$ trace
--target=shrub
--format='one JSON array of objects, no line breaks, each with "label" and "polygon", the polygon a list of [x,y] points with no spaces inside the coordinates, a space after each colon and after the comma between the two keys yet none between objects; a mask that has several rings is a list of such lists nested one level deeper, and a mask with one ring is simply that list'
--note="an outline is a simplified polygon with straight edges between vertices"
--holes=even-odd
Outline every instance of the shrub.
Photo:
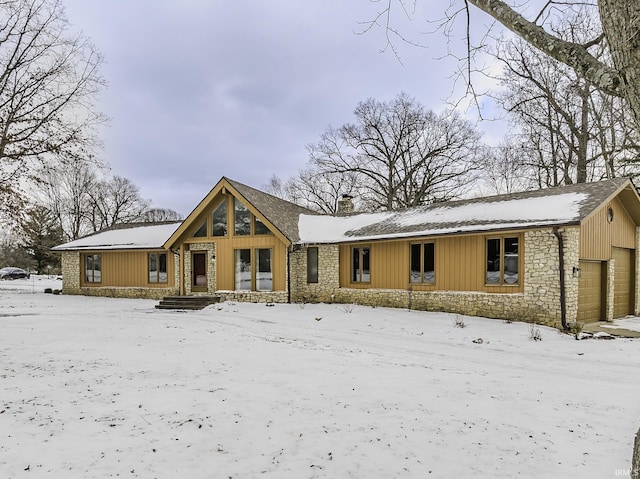
[{"label": "shrub", "polygon": [[534,323],[529,325],[529,339],[535,341],[542,341],[542,335],[540,330],[537,324]]},{"label": "shrub", "polygon": [[466,326],[466,324],[464,319],[465,318],[460,315],[456,315],[454,319],[454,327],[459,328],[465,328]]}]

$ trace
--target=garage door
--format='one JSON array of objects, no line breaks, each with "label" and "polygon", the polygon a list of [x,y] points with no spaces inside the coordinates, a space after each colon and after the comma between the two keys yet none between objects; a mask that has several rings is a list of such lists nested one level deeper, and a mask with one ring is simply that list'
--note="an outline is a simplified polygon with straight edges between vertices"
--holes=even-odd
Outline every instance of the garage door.
[{"label": "garage door", "polygon": [[633,250],[618,248],[613,248],[612,257],[615,261],[614,266],[614,318],[618,318],[623,317],[631,313],[632,309],[633,291],[632,287],[633,283],[633,261],[634,257]]},{"label": "garage door", "polygon": [[602,319],[603,304],[602,285],[602,263],[598,261],[580,261],[580,274],[579,287],[578,310],[578,321],[584,323],[594,322]]}]

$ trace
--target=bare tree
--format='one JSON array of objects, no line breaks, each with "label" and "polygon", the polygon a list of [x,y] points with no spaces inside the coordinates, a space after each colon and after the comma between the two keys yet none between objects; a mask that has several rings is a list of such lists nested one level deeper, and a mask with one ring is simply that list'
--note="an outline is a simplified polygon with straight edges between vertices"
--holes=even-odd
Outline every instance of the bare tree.
[{"label": "bare tree", "polygon": [[536,185],[534,178],[536,174],[535,170],[529,162],[530,154],[527,143],[522,141],[520,136],[512,135],[507,137],[497,146],[483,148],[484,166],[480,181],[483,194],[502,194],[518,192],[533,189]]},{"label": "bare tree", "polygon": [[60,0],[5,0],[0,3],[0,204],[20,195],[21,186],[27,181],[35,178],[44,165],[56,169],[61,163],[76,162],[79,157],[87,158],[87,151],[92,149],[97,142],[94,127],[105,119],[96,111],[94,102],[96,94],[103,88],[104,82],[99,73],[103,58],[82,34],[72,34]]},{"label": "bare tree", "polygon": [[318,212],[334,215],[338,210],[338,202],[344,194],[356,198],[356,205],[359,201],[360,191],[358,184],[358,174],[351,172],[334,172],[322,170],[311,161],[305,169],[301,170],[298,175],[288,180],[285,186],[286,199]]},{"label": "bare tree", "polygon": [[90,223],[94,232],[122,223],[129,223],[143,220],[144,215],[150,203],[140,196],[139,188],[128,179],[118,176],[114,176],[97,183],[88,192],[90,199]]},{"label": "bare tree", "polygon": [[[535,154],[540,172],[540,183],[545,186],[552,186],[598,180],[631,172],[631,163],[637,161],[638,151],[637,134],[629,111],[622,99],[604,94],[588,81],[578,76],[574,70],[542,53],[523,40],[517,39],[500,44],[497,56],[503,63],[504,67],[501,79],[504,89],[497,95],[498,100],[511,115],[512,122],[528,136],[530,145],[537,147]],[[581,9],[574,15],[563,19],[561,23],[551,27],[560,37],[575,42],[581,41],[592,31],[597,28],[597,19],[588,17],[588,13]],[[600,47],[599,52],[593,51],[598,59],[607,53]]]},{"label": "bare tree", "polygon": [[[512,33],[526,41],[550,57],[568,66],[597,89],[609,95],[624,98],[630,107],[634,117],[636,129],[640,131],[640,2],[627,0],[599,0],[593,2],[548,0],[544,2],[541,9],[536,11],[532,2],[508,2],[500,0],[451,0],[439,25],[447,34],[451,34],[458,17],[462,14],[462,34],[467,41],[465,75],[472,86],[471,75],[474,69],[472,57],[486,45],[487,34],[482,36],[483,41],[479,44],[472,44],[473,28],[482,22],[472,19],[473,7],[488,14]],[[574,42],[563,39],[548,28],[552,19],[568,14],[575,6],[591,8],[600,19],[602,29],[593,31],[590,40],[583,42]],[[410,14],[405,5],[406,0],[386,0],[383,8],[374,19],[367,23],[369,29],[381,24],[386,32],[388,40],[395,35],[402,38],[401,33],[396,30],[391,19],[391,12],[395,5]],[[604,42],[610,51],[611,63],[607,58],[597,59],[589,49]]]},{"label": "bare tree", "polygon": [[374,210],[416,206],[450,199],[457,196],[474,178],[473,172],[478,166],[475,155],[479,142],[479,135],[473,126],[452,112],[446,112],[439,115],[426,109],[414,99],[403,93],[390,102],[382,102],[371,99],[360,103],[354,111],[358,123],[345,125],[337,129],[329,127],[318,143],[307,146],[311,162],[319,172],[334,174],[353,174],[357,179],[362,199],[367,209]]},{"label": "bare tree", "polygon": [[62,230],[64,238],[69,241],[85,235],[92,231],[90,221],[92,209],[92,192],[97,188],[99,171],[93,163],[79,161],[71,164],[66,169],[49,169],[42,173],[42,181],[39,182],[40,202],[52,212]]},{"label": "bare tree", "polygon": [[145,210],[140,219],[144,222],[154,223],[155,222],[178,221],[183,219],[182,215],[174,210],[170,209],[160,208],[150,208]]}]

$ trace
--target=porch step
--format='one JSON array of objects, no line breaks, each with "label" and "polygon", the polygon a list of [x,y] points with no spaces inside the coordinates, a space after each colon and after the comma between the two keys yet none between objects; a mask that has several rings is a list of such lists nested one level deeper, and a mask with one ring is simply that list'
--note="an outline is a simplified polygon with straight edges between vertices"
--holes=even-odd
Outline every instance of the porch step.
[{"label": "porch step", "polygon": [[221,298],[218,296],[166,296],[155,307],[159,309],[188,310],[200,310],[209,305],[219,302]]}]

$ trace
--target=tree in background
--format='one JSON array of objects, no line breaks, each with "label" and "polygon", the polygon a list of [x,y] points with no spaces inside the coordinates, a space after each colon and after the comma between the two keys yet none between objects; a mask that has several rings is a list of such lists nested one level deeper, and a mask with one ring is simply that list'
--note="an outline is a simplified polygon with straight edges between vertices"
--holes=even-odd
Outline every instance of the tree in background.
[{"label": "tree in background", "polygon": [[147,208],[142,214],[139,221],[151,223],[157,222],[178,221],[184,220],[183,219],[182,215],[174,210],[170,209],[160,208]]},{"label": "tree in background", "polygon": [[[520,37],[548,56],[568,66],[593,87],[608,95],[623,98],[632,112],[636,129],[640,132],[640,2],[627,0],[600,0],[596,2],[570,1],[541,1],[542,9],[536,10],[531,2],[507,2],[499,0],[454,0],[445,4],[444,18],[437,20],[440,27],[448,36],[455,32],[456,22],[461,21],[460,30],[466,40],[465,65],[463,72],[469,84],[469,89],[473,91],[472,74],[476,68],[474,58],[479,52],[484,51],[492,32],[481,34],[481,43],[473,44],[474,32],[483,28],[476,29],[477,24],[484,25],[472,15],[474,7],[486,13],[515,35]],[[588,8],[599,18],[601,27],[592,31],[589,40],[582,42],[566,41],[549,27],[555,19],[565,17],[580,8]],[[382,24],[389,42],[395,37],[405,39],[395,27],[390,13],[396,8],[410,15],[404,0],[386,0],[383,8],[374,19],[368,22],[369,29]],[[593,47],[605,45],[609,52],[607,56],[598,58],[592,54]]]},{"label": "tree in background", "polygon": [[480,135],[472,125],[452,112],[437,114],[425,108],[413,98],[402,93],[388,103],[371,99],[359,103],[355,110],[356,123],[346,124],[338,129],[328,128],[317,143],[308,146],[310,160],[307,170],[293,181],[302,192],[314,191],[313,198],[325,198],[322,205],[316,205],[321,211],[331,211],[338,192],[337,184],[348,184],[347,193],[357,189],[362,206],[368,210],[385,210],[415,206],[448,200],[457,197],[475,180],[475,172],[478,167],[478,150]]},{"label": "tree in background", "polygon": [[149,208],[150,202],[142,198],[138,187],[129,180],[119,176],[114,176],[98,182],[86,193],[91,199],[87,208],[90,212],[90,221],[91,227],[94,232],[119,224],[141,221],[145,212]]},{"label": "tree in background", "polygon": [[40,206],[35,206],[30,209],[27,216],[28,219],[22,223],[21,229],[25,237],[23,248],[32,259],[36,272],[41,274],[59,270],[60,266],[60,255],[50,251],[51,248],[62,243],[63,239],[62,231],[51,211],[44,207]]},{"label": "tree in background", "polygon": [[[504,64],[501,80],[503,88],[496,97],[508,113],[512,123],[527,138],[529,147],[518,151],[529,151],[529,173],[533,171],[532,184],[545,187],[599,180],[632,173],[640,155],[638,136],[631,113],[623,100],[603,93],[569,67],[547,56],[522,39],[500,43],[497,56]],[[592,31],[599,29],[597,19],[589,16],[588,12],[582,9],[549,26],[559,37],[575,43],[584,43]],[[592,49],[594,56],[599,59],[607,54],[601,45],[595,45]]]},{"label": "tree in background", "polygon": [[22,188],[27,181],[38,180],[37,172],[47,169],[61,169],[87,156],[97,143],[94,127],[106,119],[95,109],[95,97],[105,84],[99,73],[103,58],[82,34],[72,34],[60,0],[5,0],[0,3],[0,204],[1,214],[15,217],[24,205],[19,200],[23,194]]}]

